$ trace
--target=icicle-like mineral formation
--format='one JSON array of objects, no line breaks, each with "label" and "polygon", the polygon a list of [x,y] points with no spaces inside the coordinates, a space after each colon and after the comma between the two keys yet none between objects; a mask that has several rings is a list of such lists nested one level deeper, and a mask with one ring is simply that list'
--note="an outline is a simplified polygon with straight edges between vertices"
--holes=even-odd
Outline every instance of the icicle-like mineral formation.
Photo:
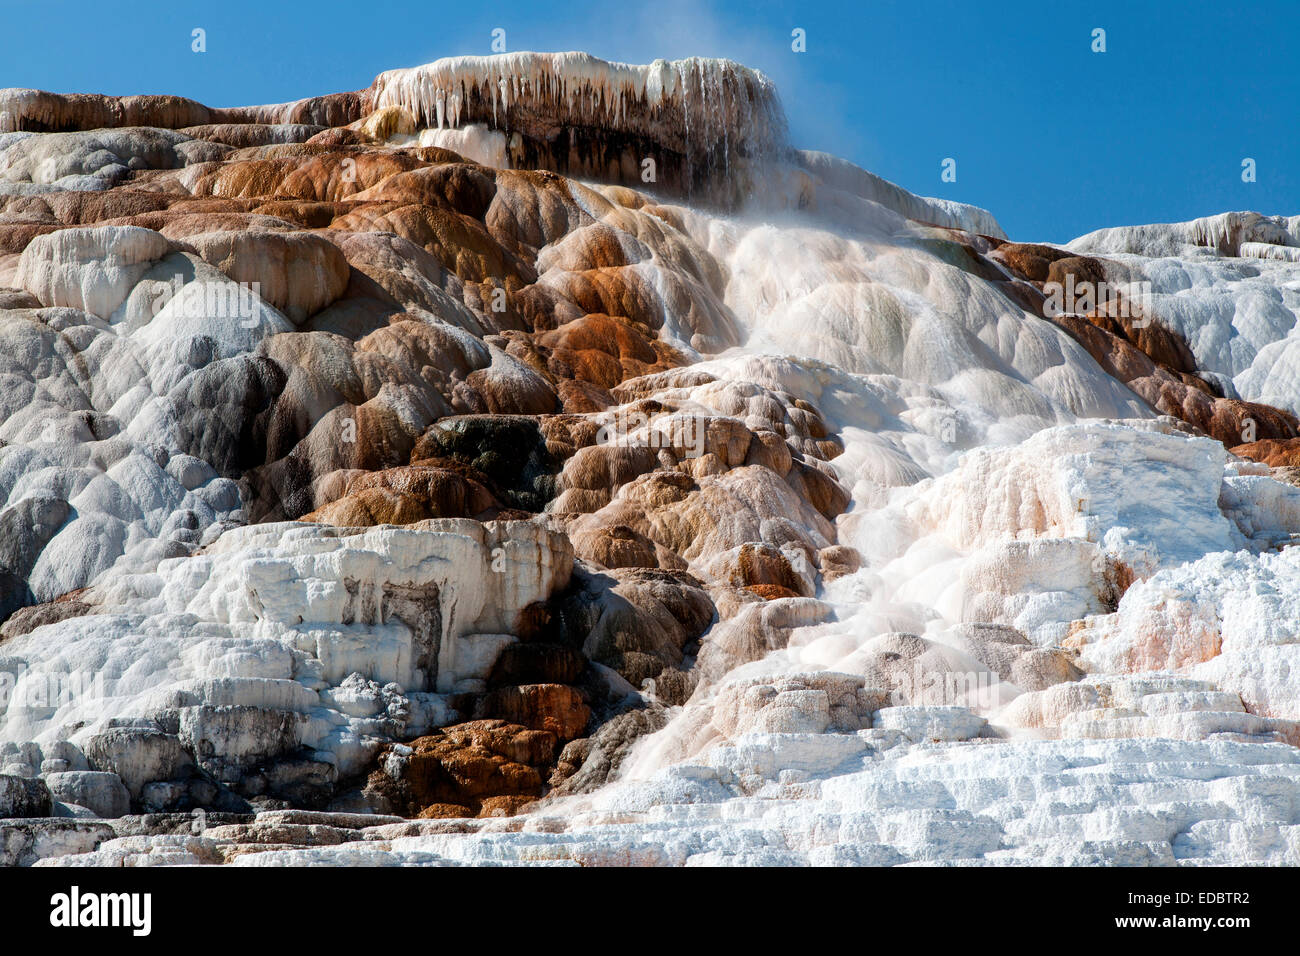
[{"label": "icicle-like mineral formation", "polygon": [[[518,135],[528,153],[514,158],[536,161],[539,153],[552,153],[560,170],[589,174],[610,172],[636,185],[683,179],[688,192],[697,190],[718,173],[728,173],[736,163],[782,155],[788,150],[786,121],[775,86],[763,74],[727,60],[698,58],[634,65],[605,61],[584,53],[523,53],[445,58],[426,65],[381,73],[364,95],[367,110],[396,106],[408,110],[422,127],[442,128],[478,123]],[[642,177],[646,159],[655,160],[655,180]]]},{"label": "icicle-like mineral formation", "polygon": [[[1261,258],[1259,250],[1242,253],[1242,245],[1300,246],[1300,230],[1295,221],[1297,217],[1267,217],[1252,211],[1232,211],[1178,223],[1163,223],[1103,228],[1074,239],[1066,247],[1075,252],[1093,254],[1133,254],[1151,257],[1182,255],[1197,247],[1210,250],[1221,256],[1253,255]],[[1288,253],[1281,253],[1277,258],[1288,259]]]}]

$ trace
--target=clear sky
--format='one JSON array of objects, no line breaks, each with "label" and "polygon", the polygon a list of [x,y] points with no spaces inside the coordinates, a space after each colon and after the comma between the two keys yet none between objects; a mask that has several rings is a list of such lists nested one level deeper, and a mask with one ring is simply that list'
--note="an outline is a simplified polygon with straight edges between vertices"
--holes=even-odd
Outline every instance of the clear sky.
[{"label": "clear sky", "polygon": [[[393,0],[235,0],[157,3],[68,0],[0,0],[0,85],[74,92],[183,94],[214,106],[282,101],[367,86],[377,72],[457,54],[490,52],[491,30],[503,27],[509,50],[579,50],[630,63],[694,55],[730,57],[768,73],[780,88],[795,145],[834,152],[918,193],[975,203],[991,210],[1014,239],[1063,241],[1101,226],[1181,220],[1231,209],[1300,215],[1300,0],[1088,0],[779,2],[768,0],[576,0],[567,3],[397,2]],[[206,29],[207,53],[191,53],[191,29]],[[956,158],[957,182],[941,182],[941,163]],[[791,51],[791,30],[806,30],[807,52]],[[1242,159],[1255,159],[1257,182],[1242,182]],[[1093,29],[1106,30],[1106,53],[1092,53]]]}]

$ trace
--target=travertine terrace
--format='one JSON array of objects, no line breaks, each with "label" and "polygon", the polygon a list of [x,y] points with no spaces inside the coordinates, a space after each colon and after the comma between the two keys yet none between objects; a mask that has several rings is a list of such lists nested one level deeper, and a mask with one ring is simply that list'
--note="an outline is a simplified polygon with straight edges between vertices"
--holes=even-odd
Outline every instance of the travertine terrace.
[{"label": "travertine terrace", "polygon": [[[1183,224],[1118,225],[1058,246],[1011,241],[988,210],[914,195],[845,161],[792,144],[775,85],[738,63],[700,59],[629,66],[576,53],[456,58],[380,74],[368,88],[267,107],[211,108],[186,99],[0,91],[0,864],[21,865],[464,863],[699,864],[1300,863],[1300,217],[1233,211]],[[1055,291],[1105,285],[1132,293],[1058,305]]]}]

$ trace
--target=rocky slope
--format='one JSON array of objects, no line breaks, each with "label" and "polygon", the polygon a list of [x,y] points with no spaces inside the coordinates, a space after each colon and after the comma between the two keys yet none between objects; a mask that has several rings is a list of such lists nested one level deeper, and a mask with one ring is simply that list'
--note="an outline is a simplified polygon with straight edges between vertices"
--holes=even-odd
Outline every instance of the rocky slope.
[{"label": "rocky slope", "polygon": [[738,64],[703,59],[629,67],[574,53],[452,59],[380,75],[368,89],[273,106],[215,109],[182,99],[0,91],[0,810],[0,863],[54,865],[523,862],[630,863],[1300,863],[1300,550],[1300,393],[1289,368],[1300,299],[1300,233],[1295,220],[1237,212],[1184,224],[1102,230],[1061,247],[1010,242],[988,211],[913,195],[839,159],[793,148],[772,83]]}]

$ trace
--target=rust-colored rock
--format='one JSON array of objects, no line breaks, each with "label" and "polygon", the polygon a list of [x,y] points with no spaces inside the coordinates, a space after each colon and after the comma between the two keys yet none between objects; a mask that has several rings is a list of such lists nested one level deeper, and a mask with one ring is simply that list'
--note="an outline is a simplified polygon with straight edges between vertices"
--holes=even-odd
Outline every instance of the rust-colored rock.
[{"label": "rust-colored rock", "polygon": [[366,788],[403,814],[425,818],[446,818],[479,815],[509,815],[542,794],[546,768],[553,764],[559,750],[555,734],[497,720],[478,720],[447,727],[430,735],[418,738],[404,748],[380,757],[380,768],[372,773]]},{"label": "rust-colored rock", "polygon": [[745,590],[757,595],[765,600],[775,600],[785,598],[796,598],[802,595],[790,588],[774,584],[756,584],[746,586]]},{"label": "rust-colored rock", "polygon": [[1300,467],[1300,438],[1290,438],[1286,439],[1266,439],[1230,447],[1230,451],[1237,456],[1257,461],[1275,468],[1283,468]]},{"label": "rust-colored rock", "polygon": [[1001,260],[1019,277],[1036,282],[1043,282],[1048,280],[1051,264],[1057,260],[1070,258],[1072,254],[1054,247],[1040,244],[1018,243],[1007,242],[1001,244],[992,254],[994,258]]},{"label": "rust-colored rock", "polygon": [[571,687],[559,684],[534,684],[501,688],[488,694],[480,703],[478,710],[484,716],[497,718],[537,730],[548,732],[561,741],[567,741],[581,736],[591,717],[591,711],[579,693]]}]

